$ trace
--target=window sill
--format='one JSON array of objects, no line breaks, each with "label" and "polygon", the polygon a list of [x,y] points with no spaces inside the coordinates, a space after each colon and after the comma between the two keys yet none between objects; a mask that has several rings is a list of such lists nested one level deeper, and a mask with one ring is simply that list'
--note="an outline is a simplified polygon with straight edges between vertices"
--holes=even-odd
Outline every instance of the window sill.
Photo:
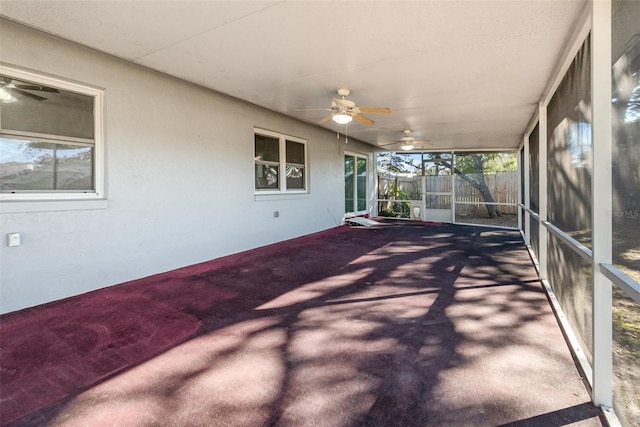
[{"label": "window sill", "polygon": [[43,200],[23,201],[14,200],[10,201],[6,200],[0,202],[0,213],[4,214],[13,213],[43,212],[64,211],[87,210],[105,209],[108,208],[108,200],[104,199],[94,199],[92,200]]},{"label": "window sill", "polygon": [[280,192],[276,193],[254,194],[254,201],[265,201],[284,200],[288,200],[305,199],[310,197],[310,194],[308,192],[286,193]]}]

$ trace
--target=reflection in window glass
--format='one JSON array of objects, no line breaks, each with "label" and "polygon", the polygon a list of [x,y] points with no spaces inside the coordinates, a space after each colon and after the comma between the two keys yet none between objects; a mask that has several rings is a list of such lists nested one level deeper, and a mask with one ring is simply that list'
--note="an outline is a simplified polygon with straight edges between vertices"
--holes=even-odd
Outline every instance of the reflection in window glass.
[{"label": "reflection in window glass", "polygon": [[24,81],[9,76],[1,75],[3,95],[9,99],[0,104],[0,128],[6,131],[16,131],[87,139],[94,140],[94,124],[93,97],[50,87],[35,83]]},{"label": "reflection in window glass", "polygon": [[305,161],[305,145],[294,141],[286,140],[286,189],[294,189],[305,190],[305,185],[304,167]]},{"label": "reflection in window glass", "polygon": [[304,144],[292,141],[286,140],[286,160],[288,164],[293,164],[304,165],[305,161]]},{"label": "reflection in window glass", "polygon": [[[0,191],[3,199],[19,200],[24,192],[37,197],[37,193],[60,193],[64,192],[95,193],[96,142],[94,109],[95,95],[82,94],[12,76],[9,69],[3,69],[0,78],[0,149]],[[58,82],[64,88],[65,82]],[[14,69],[18,75],[23,73]]]},{"label": "reflection in window glass", "polygon": [[363,157],[352,155],[344,155],[344,162],[345,192],[345,213],[361,213],[367,210],[367,159]]},{"label": "reflection in window glass", "polygon": [[255,161],[275,162],[279,162],[279,140],[276,138],[272,138],[267,136],[256,134],[255,137]]},{"label": "reflection in window glass", "polygon": [[355,157],[353,156],[345,155],[344,162],[345,190],[345,213],[355,212],[354,200],[355,186],[354,174],[355,166]]},{"label": "reflection in window glass", "polygon": [[304,168],[301,167],[287,166],[286,171],[286,179],[287,189],[304,189],[304,181],[305,183],[304,174]]},{"label": "reflection in window glass", "polygon": [[255,191],[267,190],[271,193],[276,192],[300,192],[306,190],[307,185],[306,162],[306,143],[302,141],[293,141],[294,138],[268,131],[256,131],[254,136]]},{"label": "reflection in window glass", "polygon": [[255,175],[256,179],[255,188],[258,189],[278,189],[278,184],[279,166],[275,165],[261,164],[255,164]]},{"label": "reflection in window glass", "polygon": [[25,140],[6,138],[0,138],[0,187],[2,192],[52,191],[58,190],[77,191],[93,191],[93,161],[94,156],[93,147],[76,145],[61,144],[32,140]]},{"label": "reflection in window glass", "polygon": [[367,206],[366,195],[366,180],[367,162],[365,158],[360,158],[360,156],[357,160],[357,187],[356,185],[357,193],[357,211],[362,211],[366,210]]}]

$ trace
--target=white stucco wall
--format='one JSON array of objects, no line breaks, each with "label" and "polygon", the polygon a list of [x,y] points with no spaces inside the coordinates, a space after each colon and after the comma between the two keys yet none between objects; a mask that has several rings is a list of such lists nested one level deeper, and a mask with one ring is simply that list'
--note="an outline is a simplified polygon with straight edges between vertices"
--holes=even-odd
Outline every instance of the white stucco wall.
[{"label": "white stucco wall", "polygon": [[[344,202],[343,159],[344,145],[338,142],[334,133],[132,64],[4,20],[0,24],[0,60],[5,63],[104,88],[105,106],[106,175],[108,208],[12,213],[0,213],[0,231],[2,235],[0,285],[0,310],[4,313],[207,260],[337,226],[343,215]],[[308,139],[310,193],[306,195],[255,199],[253,188],[253,126]],[[8,248],[5,237],[8,232],[21,232],[22,246]],[[348,150],[369,153],[369,146],[350,140]],[[274,219],[276,209],[281,216]]]}]

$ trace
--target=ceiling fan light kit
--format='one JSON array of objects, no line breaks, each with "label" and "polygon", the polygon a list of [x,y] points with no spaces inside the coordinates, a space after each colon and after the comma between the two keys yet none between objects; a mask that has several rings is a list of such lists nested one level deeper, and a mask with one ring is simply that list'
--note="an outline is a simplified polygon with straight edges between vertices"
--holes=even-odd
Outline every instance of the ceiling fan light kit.
[{"label": "ceiling fan light kit", "polygon": [[405,151],[409,151],[414,149],[421,150],[427,147],[433,146],[432,141],[420,140],[415,140],[417,139],[410,135],[413,131],[410,129],[406,129],[402,131],[404,135],[399,141],[383,144],[378,147],[382,147],[400,144],[400,148]]},{"label": "ceiling fan light kit", "polygon": [[340,124],[346,124],[352,121],[353,119],[350,115],[342,113],[340,113],[332,116],[332,120],[337,123]]},{"label": "ceiling fan light kit", "polygon": [[354,119],[360,123],[368,126],[373,124],[374,121],[360,113],[386,114],[390,114],[392,109],[384,107],[358,107],[355,102],[345,98],[350,94],[350,89],[341,88],[336,91],[341,98],[333,98],[329,109],[296,109],[296,111],[327,111],[330,113],[318,122],[320,124],[324,123],[330,119],[341,125],[350,123]]}]

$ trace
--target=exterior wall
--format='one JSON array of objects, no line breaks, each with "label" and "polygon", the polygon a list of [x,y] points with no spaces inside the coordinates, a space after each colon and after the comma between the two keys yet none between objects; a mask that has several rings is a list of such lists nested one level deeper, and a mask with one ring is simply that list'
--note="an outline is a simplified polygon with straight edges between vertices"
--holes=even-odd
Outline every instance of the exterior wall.
[{"label": "exterior wall", "polygon": [[[59,210],[66,202],[55,202],[56,209],[33,212],[9,212],[6,201],[0,217],[1,247],[0,312],[8,312],[310,233],[334,227],[340,223],[344,209],[343,153],[345,141],[339,143],[334,133],[77,45],[2,19],[0,30],[0,58],[4,63],[105,89],[106,178],[108,207],[75,202],[72,210]],[[308,139],[309,194],[284,196],[254,196],[253,126]],[[22,244],[18,247],[7,247],[5,240],[8,232],[21,232]],[[350,139],[349,151],[372,153],[369,146]]]}]

